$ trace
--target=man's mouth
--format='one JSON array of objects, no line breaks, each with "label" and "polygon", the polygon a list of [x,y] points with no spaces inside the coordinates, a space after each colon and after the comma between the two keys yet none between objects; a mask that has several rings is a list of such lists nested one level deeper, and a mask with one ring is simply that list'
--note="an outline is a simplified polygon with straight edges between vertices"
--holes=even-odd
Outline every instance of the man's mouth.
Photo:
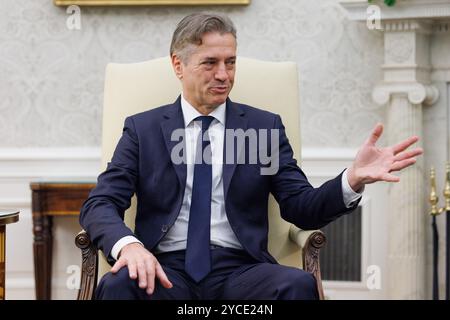
[{"label": "man's mouth", "polygon": [[217,93],[222,94],[227,92],[228,90],[228,86],[213,86],[215,87],[211,87],[211,91],[214,91],[212,92]]}]

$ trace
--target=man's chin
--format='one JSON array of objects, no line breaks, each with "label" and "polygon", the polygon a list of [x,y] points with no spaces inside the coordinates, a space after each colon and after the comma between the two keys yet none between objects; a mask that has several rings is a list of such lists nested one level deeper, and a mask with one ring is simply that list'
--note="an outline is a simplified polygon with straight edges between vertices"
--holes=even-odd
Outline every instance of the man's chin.
[{"label": "man's chin", "polygon": [[229,95],[224,95],[220,97],[214,97],[216,98],[212,100],[210,105],[215,106],[213,107],[217,107],[226,102],[226,100],[228,96]]}]

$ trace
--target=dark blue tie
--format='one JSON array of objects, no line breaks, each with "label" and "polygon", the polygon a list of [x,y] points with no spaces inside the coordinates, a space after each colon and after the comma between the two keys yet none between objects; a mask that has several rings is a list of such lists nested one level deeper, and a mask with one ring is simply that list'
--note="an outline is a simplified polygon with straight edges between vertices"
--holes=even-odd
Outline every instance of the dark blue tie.
[{"label": "dark blue tie", "polygon": [[197,140],[191,203],[189,217],[187,244],[185,260],[185,269],[192,279],[199,283],[211,270],[210,244],[210,230],[211,208],[212,175],[211,154],[211,147],[207,148],[210,144],[208,132],[205,134],[214,118],[211,116],[200,116],[193,120],[202,122],[202,129]]}]

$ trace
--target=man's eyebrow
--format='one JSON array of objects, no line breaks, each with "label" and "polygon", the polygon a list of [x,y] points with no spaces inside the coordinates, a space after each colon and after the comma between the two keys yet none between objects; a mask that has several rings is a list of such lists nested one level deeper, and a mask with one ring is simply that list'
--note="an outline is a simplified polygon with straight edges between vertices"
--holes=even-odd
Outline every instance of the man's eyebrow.
[{"label": "man's eyebrow", "polygon": [[[205,57],[201,60],[218,60],[218,58],[214,57]],[[236,58],[236,56],[231,56],[233,57],[229,57],[224,60],[235,60]]]}]

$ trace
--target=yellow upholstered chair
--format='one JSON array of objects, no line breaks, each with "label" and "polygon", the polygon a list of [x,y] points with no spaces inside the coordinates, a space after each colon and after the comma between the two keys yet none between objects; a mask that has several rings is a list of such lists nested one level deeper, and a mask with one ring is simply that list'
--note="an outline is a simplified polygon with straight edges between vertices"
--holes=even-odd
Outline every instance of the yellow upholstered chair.
[{"label": "yellow upholstered chair", "polygon": [[[181,85],[173,72],[169,57],[165,57],[141,63],[125,64],[108,64],[106,72],[103,117],[102,146],[102,171],[111,158],[116,145],[122,133],[124,119],[130,115],[173,102],[181,92]],[[286,128],[286,132],[292,146],[296,159],[300,160],[300,122],[297,66],[291,62],[268,62],[239,57],[237,58],[235,83],[230,98],[234,101],[265,109],[280,115]],[[319,249],[325,242],[325,236],[319,231],[303,231],[284,221],[280,216],[278,204],[271,195],[269,202],[269,252],[282,264],[302,268],[314,274],[317,280],[320,297],[323,298],[319,264]],[[83,261],[81,285],[78,299],[91,299],[96,286],[98,257],[97,250],[90,241],[88,235],[83,231],[76,237],[76,242],[83,252]],[[136,207],[135,197],[125,216],[126,223],[133,229]],[[99,263],[98,275],[102,275],[110,269],[103,256]]]}]

